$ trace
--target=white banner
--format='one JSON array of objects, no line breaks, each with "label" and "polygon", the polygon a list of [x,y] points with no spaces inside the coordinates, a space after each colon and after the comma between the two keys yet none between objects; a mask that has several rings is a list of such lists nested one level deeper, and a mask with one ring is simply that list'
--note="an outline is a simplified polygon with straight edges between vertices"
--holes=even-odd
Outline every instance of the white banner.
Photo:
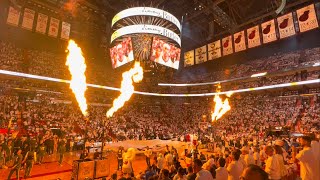
[{"label": "white banner", "polygon": [[265,44],[271,42],[276,41],[277,39],[276,31],[275,26],[275,22],[273,18],[272,20],[265,22],[261,24],[262,32],[263,43]]},{"label": "white banner", "polygon": [[34,21],[35,11],[27,8],[25,8],[24,11],[23,19],[22,23],[22,27],[28,30],[32,30],[33,29],[33,25]]},{"label": "white banner", "polygon": [[37,23],[36,28],[36,32],[43,34],[45,34],[47,30],[48,18],[48,16],[40,13],[38,13]]},{"label": "white banner", "polygon": [[70,34],[71,24],[70,24],[66,22],[62,22],[61,38],[61,39],[68,40],[69,40],[70,36]]},{"label": "white banner", "polygon": [[312,4],[310,5],[305,7],[298,10],[297,9],[297,14],[299,25],[300,32],[305,32],[319,27],[315,10],[314,4]]},{"label": "white banner", "polygon": [[244,31],[239,31],[241,32],[236,33],[233,35],[234,39],[234,42],[235,52],[239,52],[245,50],[246,48],[245,38]]},{"label": "white banner", "polygon": [[162,18],[176,25],[179,29],[181,32],[181,25],[179,21],[176,17],[169,13],[160,9],[149,7],[134,7],[122,11],[115,15],[112,20],[112,26],[117,22],[122,19],[132,16],[152,16]]},{"label": "white banner", "polygon": [[293,21],[293,17],[292,13],[289,13],[287,14],[277,18],[279,32],[280,36],[280,40],[281,39],[295,35],[296,32],[295,29]]},{"label": "white banner", "polygon": [[60,20],[51,17],[50,20],[49,30],[48,35],[52,37],[57,37],[58,35],[59,28],[60,24]]},{"label": "white banner", "polygon": [[219,58],[222,56],[221,49],[221,40],[218,40],[214,42],[208,44],[208,60],[211,60]]},{"label": "white banner", "polygon": [[18,26],[20,17],[20,11],[16,10],[16,9],[10,6],[9,9],[7,20],[7,24],[13,25],[14,26]]},{"label": "white banner", "polygon": [[184,53],[184,67],[186,67],[194,65],[194,50],[190,50],[192,51],[188,51]]},{"label": "white banner", "polygon": [[143,33],[160,35],[164,36],[173,40],[181,46],[181,40],[179,36],[179,35],[168,29],[158,26],[153,25],[137,24],[139,25],[134,25],[126,26],[117,30],[112,34],[111,39],[111,43],[116,39],[122,36],[130,34]]},{"label": "white banner", "polygon": [[247,29],[247,33],[248,47],[249,48],[257,47],[257,46],[261,45],[260,34],[259,30],[259,26],[257,26],[259,25],[255,26],[251,28]]},{"label": "white banner", "polygon": [[196,54],[195,59],[195,63],[198,64],[203,63],[207,61],[207,51],[206,47],[207,49],[206,45],[205,45],[201,47],[196,49],[195,52],[195,56]]},{"label": "white banner", "polygon": [[233,53],[232,38],[232,36],[229,36],[222,39],[223,52],[223,56],[225,56]]}]

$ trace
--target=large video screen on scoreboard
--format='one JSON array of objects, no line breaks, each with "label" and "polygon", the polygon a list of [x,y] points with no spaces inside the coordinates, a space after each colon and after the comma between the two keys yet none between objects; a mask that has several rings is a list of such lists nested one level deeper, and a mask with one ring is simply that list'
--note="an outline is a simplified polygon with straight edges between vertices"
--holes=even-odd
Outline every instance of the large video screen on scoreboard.
[{"label": "large video screen on scoreboard", "polygon": [[133,50],[132,45],[131,37],[129,37],[124,39],[122,40],[124,41],[120,42],[110,49],[110,54],[112,63],[112,67],[115,68],[119,67],[125,64],[134,60]]},{"label": "large video screen on scoreboard", "polygon": [[152,46],[151,58],[150,59],[155,62],[172,68],[177,69],[179,68],[180,59],[180,55],[181,49],[177,47],[176,47],[172,44],[167,43],[164,41],[154,36]]}]

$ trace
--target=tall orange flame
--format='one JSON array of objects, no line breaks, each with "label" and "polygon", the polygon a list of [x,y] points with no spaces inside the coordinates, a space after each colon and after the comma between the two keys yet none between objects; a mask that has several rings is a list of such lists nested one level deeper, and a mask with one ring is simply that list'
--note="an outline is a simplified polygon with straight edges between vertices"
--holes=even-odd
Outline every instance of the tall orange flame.
[{"label": "tall orange flame", "polygon": [[85,72],[86,70],[85,58],[83,57],[81,48],[72,40],[70,40],[68,46],[68,54],[66,64],[68,66],[71,76],[70,87],[75,95],[77,101],[81,111],[84,116],[88,116],[87,109],[87,101],[85,96],[85,92],[87,88]]},{"label": "tall orange flame", "polygon": [[[215,95],[214,99],[215,105],[214,112],[213,110],[212,117],[212,121],[214,121],[220,119],[224,114],[230,110],[231,110],[231,107],[229,103],[229,97],[234,93],[230,93],[226,94],[227,97],[223,102],[219,95]],[[220,92],[220,90],[217,91]],[[220,89],[220,86],[219,87]]]},{"label": "tall orange flame", "polygon": [[137,83],[143,80],[143,68],[141,67],[139,62],[136,62],[133,68],[128,71],[124,72],[122,75],[123,79],[121,83],[121,85],[120,92],[121,92],[120,96],[113,101],[113,105],[107,112],[107,117],[112,117],[114,113],[122,107],[124,106],[125,102],[129,100],[131,97],[134,91],[134,89],[133,82]]}]

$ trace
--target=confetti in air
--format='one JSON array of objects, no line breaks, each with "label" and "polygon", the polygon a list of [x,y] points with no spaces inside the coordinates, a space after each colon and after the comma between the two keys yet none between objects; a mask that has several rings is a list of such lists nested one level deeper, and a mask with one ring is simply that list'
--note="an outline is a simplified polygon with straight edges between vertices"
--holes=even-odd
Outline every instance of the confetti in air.
[{"label": "confetti in air", "polygon": [[85,92],[87,88],[85,72],[86,70],[85,58],[83,57],[81,48],[72,40],[70,40],[68,46],[68,54],[66,64],[69,68],[69,69],[71,76],[70,87],[75,95],[77,101],[79,105],[81,111],[84,116],[88,116],[87,109],[87,102],[85,96]]},{"label": "confetti in air", "polygon": [[[231,109],[231,107],[229,103],[229,97],[231,97],[232,93],[229,93],[225,95],[227,96],[225,100],[223,102],[222,100],[218,94],[215,95],[214,99],[215,105],[214,112],[212,114],[212,121],[218,120],[219,119],[227,112]],[[218,92],[220,92],[220,87],[219,85]]]},{"label": "confetti in air", "polygon": [[128,71],[124,72],[122,75],[123,79],[121,83],[121,85],[120,92],[121,92],[120,96],[113,101],[113,106],[107,112],[107,117],[112,117],[114,113],[122,107],[123,107],[125,102],[129,100],[134,92],[134,87],[133,82],[137,83],[143,80],[143,68],[141,67],[139,62],[136,62],[133,68]]}]

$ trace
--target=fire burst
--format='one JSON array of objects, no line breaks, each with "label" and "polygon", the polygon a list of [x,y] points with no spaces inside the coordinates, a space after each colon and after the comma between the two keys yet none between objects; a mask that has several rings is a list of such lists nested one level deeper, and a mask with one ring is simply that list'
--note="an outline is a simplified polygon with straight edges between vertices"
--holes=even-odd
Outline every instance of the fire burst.
[{"label": "fire burst", "polygon": [[72,40],[69,41],[68,50],[68,54],[66,64],[69,68],[71,75],[70,87],[75,95],[77,101],[79,105],[81,111],[84,116],[88,116],[87,109],[87,102],[85,96],[85,92],[87,88],[86,82],[86,78],[85,73],[86,69],[85,58],[83,57],[81,48]]},{"label": "fire burst", "polygon": [[[232,93],[230,93],[226,94],[227,98],[223,101],[222,100],[218,94],[216,95],[215,95],[214,99],[215,105],[214,112],[212,114],[212,121],[218,120],[219,119],[227,112],[231,109],[231,107],[229,103],[229,98],[231,97]],[[219,88],[220,90],[220,85]]]},{"label": "fire burst", "polygon": [[123,73],[122,75],[123,79],[121,83],[121,87],[120,92],[121,92],[120,96],[113,101],[113,105],[111,109],[109,109],[106,115],[108,116],[106,117],[112,117],[114,113],[122,107],[124,106],[124,103],[130,99],[134,91],[134,89],[133,82],[137,83],[143,80],[143,68],[141,67],[139,62],[136,62],[133,68],[128,71]]}]

